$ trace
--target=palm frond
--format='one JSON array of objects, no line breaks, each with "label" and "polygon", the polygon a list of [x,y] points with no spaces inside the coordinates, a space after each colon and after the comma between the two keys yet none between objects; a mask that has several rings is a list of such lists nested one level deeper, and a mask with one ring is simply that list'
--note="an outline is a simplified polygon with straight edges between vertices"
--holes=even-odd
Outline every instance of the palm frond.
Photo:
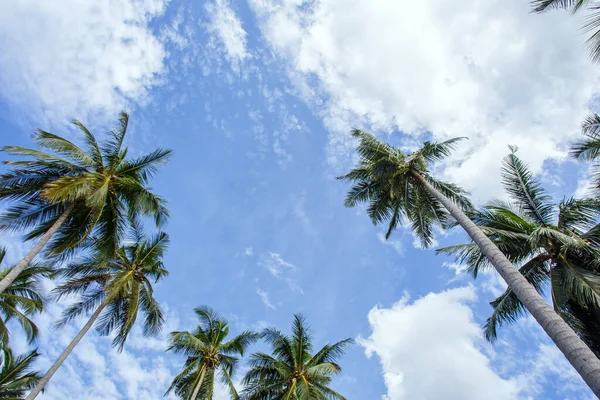
[{"label": "palm frond", "polygon": [[554,213],[554,209],[549,195],[545,192],[540,184],[534,179],[532,174],[528,169],[527,165],[518,158],[515,153],[516,149],[512,148],[512,152],[504,159],[502,170],[502,180],[505,190],[515,202],[519,204],[529,218],[541,224],[546,225],[551,224]]},{"label": "palm frond", "polygon": [[[507,289],[502,295],[490,303],[494,309],[493,313],[488,319],[484,327],[485,338],[489,341],[494,341],[497,337],[497,331],[500,326],[506,323],[513,323],[526,310],[511,289]],[[549,270],[547,264],[550,256],[543,254],[533,258],[518,270],[536,290],[541,293],[545,283],[549,280]]]},{"label": "palm frond", "polygon": [[533,0],[531,2],[534,12],[539,13],[555,8],[571,10],[574,14],[589,2],[589,0]]}]

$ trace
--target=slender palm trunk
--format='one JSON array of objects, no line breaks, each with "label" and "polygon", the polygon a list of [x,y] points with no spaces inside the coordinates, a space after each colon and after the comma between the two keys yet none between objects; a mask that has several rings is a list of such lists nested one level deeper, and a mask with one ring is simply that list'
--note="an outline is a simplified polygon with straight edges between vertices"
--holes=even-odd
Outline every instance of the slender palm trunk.
[{"label": "slender palm trunk", "polygon": [[31,262],[34,258],[42,249],[51,238],[65,221],[72,210],[74,206],[70,205],[59,217],[55,222],[42,236],[38,242],[12,269],[0,282],[0,293],[3,293],[6,289],[17,277]]},{"label": "slender palm trunk", "polygon": [[413,174],[427,189],[449,212],[477,245],[488,260],[502,277],[508,286],[549,336],[567,359],[580,375],[596,396],[600,398],[600,361],[584,342],[576,334],[572,329],[549,305],[526,279],[498,248],[464,213],[459,207],[437,190],[417,172],[413,170]]},{"label": "slender palm trunk", "polygon": [[189,400],[196,400],[197,397],[201,388],[205,376],[206,370],[206,366],[203,366],[202,369],[201,375],[199,380],[193,391],[191,396]]},{"label": "slender palm trunk", "polygon": [[26,398],[25,400],[33,400],[43,389],[55,373],[92,326],[102,311],[108,303],[110,299],[106,298],[100,305],[92,315],[88,321],[50,368]]}]

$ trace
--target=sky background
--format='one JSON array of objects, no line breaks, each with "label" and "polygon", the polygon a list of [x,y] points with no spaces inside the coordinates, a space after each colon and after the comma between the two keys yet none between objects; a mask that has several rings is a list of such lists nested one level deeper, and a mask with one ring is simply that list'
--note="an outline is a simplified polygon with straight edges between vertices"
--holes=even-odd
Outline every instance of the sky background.
[{"label": "sky background", "polygon": [[[480,329],[492,310],[488,303],[504,290],[502,282],[491,272],[474,281],[452,260],[419,248],[409,229],[400,229],[386,242],[384,227],[374,227],[362,209],[343,208],[347,184],[334,180],[356,161],[349,128],[361,128],[409,151],[424,140],[469,137],[446,163],[436,166],[436,175],[464,186],[479,204],[503,194],[499,181],[500,162],[511,144],[519,146],[519,153],[553,195],[586,194],[587,170],[566,158],[568,144],[579,137],[579,122],[595,104],[600,69],[589,61],[579,29],[582,20],[561,12],[532,15],[526,0],[411,1],[407,0],[207,0],[106,0],[98,3],[82,0],[15,0],[0,3],[0,145],[32,146],[31,133],[37,127],[74,138],[68,119],[77,117],[99,136],[113,127],[122,108],[131,114],[127,143],[134,156],[160,147],[174,149],[173,157],[152,182],[153,189],[168,200],[172,217],[166,229],[173,240],[165,260],[171,276],[156,286],[156,295],[168,315],[163,336],[146,340],[136,328],[122,353],[110,348],[110,340],[91,331],[53,379],[40,399],[160,399],[184,360],[165,353],[167,332],[194,329],[193,307],[211,305],[230,321],[233,333],[273,326],[289,333],[293,313],[303,312],[313,329],[316,347],[352,336],[358,341],[341,361],[344,372],[333,385],[349,399],[494,399],[592,399],[592,394],[529,316],[502,330],[494,347],[484,341]],[[49,304],[45,313],[35,318],[40,328],[38,369],[45,370],[84,324],[83,319],[57,332],[52,327],[65,305]],[[5,267],[17,261],[27,249],[17,235],[2,235],[0,243],[9,248]],[[464,242],[465,236],[453,231],[437,235],[438,246]],[[29,348],[17,328],[10,341],[17,352]],[[228,398],[221,388],[218,399]]]}]

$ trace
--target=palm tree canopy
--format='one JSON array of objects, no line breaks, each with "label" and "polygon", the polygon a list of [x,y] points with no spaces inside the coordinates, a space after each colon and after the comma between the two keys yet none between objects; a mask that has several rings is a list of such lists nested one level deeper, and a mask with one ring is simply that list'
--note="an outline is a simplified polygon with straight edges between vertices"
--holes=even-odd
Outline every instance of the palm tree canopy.
[{"label": "palm tree canopy", "polygon": [[97,251],[86,257],[80,262],[75,262],[58,271],[58,276],[66,278],[65,282],[55,288],[53,293],[57,300],[65,296],[80,295],[81,299],[65,310],[59,326],[66,324],[78,316],[90,312],[107,300],[107,305],[97,321],[96,329],[102,335],[107,335],[116,329],[117,333],[112,344],[122,350],[128,335],[137,319],[139,310],[144,314],[143,335],[155,335],[162,329],[164,318],[160,307],[153,295],[153,284],[167,276],[168,272],[164,267],[162,259],[169,243],[168,234],[160,232],[150,237],[145,237],[137,226],[129,242],[119,247],[113,257],[107,257],[104,253]]},{"label": "palm tree canopy", "polygon": [[31,365],[39,355],[35,350],[20,356],[14,357],[11,350],[6,347],[2,349],[3,355],[0,368],[0,400],[15,400],[24,398],[27,392],[31,390],[37,383],[41,379],[41,375],[37,372],[31,370]]},{"label": "palm tree canopy", "polygon": [[[33,341],[37,335],[38,330],[35,324],[27,316],[43,311],[44,298],[41,294],[40,279],[44,277],[52,277],[54,273],[54,269],[40,263],[29,265],[9,286],[4,293],[0,293],[0,346],[7,346],[9,339],[9,333],[6,323],[13,318],[17,321],[25,332],[29,342]],[[0,279],[4,278],[12,268],[8,268],[0,271]],[[6,253],[5,248],[0,248],[0,265]]]},{"label": "palm tree canopy", "polygon": [[592,162],[592,181],[596,194],[600,189],[600,115],[594,113],[589,115],[582,124],[582,131],[585,137],[585,138],[574,143],[570,153],[572,157],[582,162]]},{"label": "palm tree canopy", "polygon": [[[74,207],[68,218],[48,245],[48,250],[51,255],[72,254],[75,248],[94,243],[112,251],[116,248],[126,230],[126,221],[138,215],[152,216],[159,226],[169,216],[164,200],[151,192],[147,184],[157,170],[157,165],[167,160],[171,150],[158,149],[149,154],[134,158],[127,158],[127,148],[123,146],[129,122],[129,116],[124,112],[120,115],[118,127],[108,134],[109,139],[100,144],[91,132],[78,120],[73,121],[86,144],[83,148],[60,136],[41,130],[35,132],[34,139],[39,147],[48,151],[43,151],[15,146],[4,146],[2,150],[14,156],[29,158],[3,162],[13,168],[0,176],[0,200],[7,200],[12,204],[0,217],[0,229],[20,230],[29,229],[24,239],[29,240],[43,235],[69,206]],[[95,240],[89,239],[92,233]]]},{"label": "palm tree canopy", "polygon": [[[600,239],[597,221],[600,214],[600,201],[595,199],[583,199],[567,198],[556,204],[535,179],[525,163],[516,156],[516,148],[511,148],[511,153],[505,158],[502,171],[503,184],[509,196],[509,201],[493,201],[481,210],[472,213],[471,218],[511,261],[520,266],[520,271],[541,294],[550,281],[554,307],[581,336],[585,338],[585,333],[574,324],[575,314],[568,311],[576,309],[580,314],[599,315],[600,303],[600,254],[597,249]],[[525,309],[511,290],[507,290],[490,304],[495,308],[485,327],[485,335],[490,340],[496,339],[498,327],[505,322],[514,322]],[[477,277],[479,272],[491,266],[474,243],[439,248],[438,253],[452,254]]]},{"label": "palm tree canopy", "polygon": [[209,400],[213,399],[215,372],[220,373],[222,383],[228,387],[233,399],[237,399],[238,395],[231,378],[235,372],[239,361],[238,355],[242,357],[247,347],[258,339],[259,335],[250,331],[246,331],[230,340],[226,340],[229,333],[229,323],[210,307],[203,306],[194,310],[199,319],[200,323],[193,332],[185,331],[171,333],[171,345],[167,350],[187,356],[183,370],[173,381],[165,395],[174,390],[176,395],[186,400],[196,400],[191,398],[195,387],[199,384],[204,369],[205,375],[197,398]]},{"label": "palm tree canopy", "polygon": [[594,4],[589,0],[532,0],[533,11],[539,13],[552,9],[564,9],[569,10],[574,14],[584,9],[588,9],[590,12],[585,18],[585,23],[582,29],[586,32],[592,32],[591,36],[588,38],[587,42],[591,55],[593,61],[600,62],[600,5]]},{"label": "palm tree canopy", "polygon": [[250,369],[242,380],[245,387],[242,398],[249,400],[266,400],[287,399],[310,400],[345,400],[345,397],[329,387],[333,376],[341,373],[341,368],[337,362],[351,343],[353,339],[346,339],[333,344],[327,344],[313,355],[313,346],[310,332],[303,315],[295,315],[292,327],[292,335],[288,336],[275,329],[271,328],[264,331],[262,337],[272,346],[272,354],[256,353],[251,356],[249,363]]},{"label": "palm tree canopy", "polygon": [[472,205],[466,196],[466,192],[456,185],[435,179],[429,172],[429,164],[442,160],[448,156],[460,138],[456,138],[441,142],[425,142],[422,148],[406,156],[401,150],[381,141],[372,135],[355,129],[351,134],[359,140],[357,151],[360,158],[358,165],[347,174],[337,178],[352,182],[353,185],[347,194],[345,201],[346,207],[354,207],[361,203],[367,203],[367,213],[375,225],[383,223],[388,223],[387,239],[395,229],[406,221],[410,223],[413,230],[426,248],[433,243],[433,228],[436,224],[444,226],[450,222],[451,217],[445,209],[420,182],[414,174],[419,174],[436,189],[466,211],[472,210]]}]

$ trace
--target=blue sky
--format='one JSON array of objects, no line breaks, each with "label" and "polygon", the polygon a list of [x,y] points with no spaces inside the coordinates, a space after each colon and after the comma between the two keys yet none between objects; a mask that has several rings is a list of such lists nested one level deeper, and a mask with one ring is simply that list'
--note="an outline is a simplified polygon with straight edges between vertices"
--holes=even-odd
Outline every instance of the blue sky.
[{"label": "blue sky", "polygon": [[[512,328],[503,329],[495,347],[484,342],[479,328],[492,310],[487,303],[503,290],[502,283],[490,272],[474,282],[449,260],[417,247],[409,230],[400,229],[386,243],[383,227],[374,227],[361,209],[343,208],[346,185],[333,178],[352,166],[354,156],[348,128],[357,127],[377,133],[381,138],[411,150],[423,139],[468,136],[469,140],[436,173],[468,188],[478,203],[503,194],[498,180],[500,161],[510,143],[519,145],[519,153],[555,195],[586,191],[587,171],[565,159],[567,144],[578,137],[578,123],[593,103],[598,86],[598,69],[588,61],[577,27],[580,22],[561,13],[531,15],[524,0],[469,1],[450,7],[433,1],[291,0],[207,1],[157,0],[89,2],[73,0],[44,2],[21,0],[0,5],[0,144],[31,146],[30,132],[38,127],[69,136],[74,134],[65,122],[75,116],[99,133],[109,130],[121,109],[129,110],[132,122],[128,144],[133,155],[161,146],[175,150],[170,163],[161,170],[151,186],[168,200],[172,216],[167,228],[172,241],[166,261],[171,276],[157,287],[157,297],[168,312],[166,332],[194,327],[193,307],[210,304],[229,319],[235,331],[273,326],[288,331],[293,313],[304,312],[313,329],[317,346],[351,336],[358,341],[342,361],[344,373],[334,385],[350,399],[580,399],[592,396],[530,318],[525,317]],[[160,398],[183,360],[163,353],[165,336],[146,341],[137,330],[121,355],[109,348],[110,339],[89,333],[41,398],[121,399]],[[65,305],[53,304],[37,320],[42,331],[38,344],[41,352],[40,369],[46,368],[72,338],[82,321],[57,332],[50,327]],[[9,250],[8,263],[16,261],[26,249],[14,235],[0,238]],[[466,240],[457,232],[438,235],[439,246]],[[15,335],[14,346],[25,351],[24,339]]]}]

